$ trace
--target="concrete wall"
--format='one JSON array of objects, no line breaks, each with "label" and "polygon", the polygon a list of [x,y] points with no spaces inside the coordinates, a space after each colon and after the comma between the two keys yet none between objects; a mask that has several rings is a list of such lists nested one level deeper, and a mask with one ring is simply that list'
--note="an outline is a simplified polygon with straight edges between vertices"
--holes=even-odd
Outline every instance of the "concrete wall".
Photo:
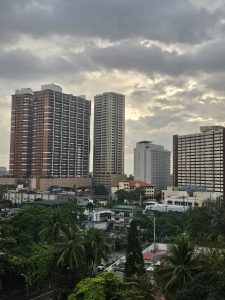
[{"label": "concrete wall", "polygon": [[[0,177],[0,185],[9,185],[14,184],[12,185],[17,185],[17,183],[20,179],[20,178],[12,178],[4,177]],[[21,179],[21,180],[25,180],[23,179]]]},{"label": "concrete wall", "polygon": [[82,178],[76,177],[78,178],[32,178],[31,180],[31,184],[32,188],[33,188],[40,191],[45,191],[48,187],[53,186],[67,187],[74,188],[74,185],[76,188],[83,187],[87,187],[92,186],[92,178]]}]

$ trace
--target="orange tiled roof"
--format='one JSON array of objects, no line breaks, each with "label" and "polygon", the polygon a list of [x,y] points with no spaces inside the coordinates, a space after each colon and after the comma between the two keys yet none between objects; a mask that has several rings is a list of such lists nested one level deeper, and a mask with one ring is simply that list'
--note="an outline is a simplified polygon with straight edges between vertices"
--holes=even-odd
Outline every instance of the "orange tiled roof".
[{"label": "orange tiled roof", "polygon": [[141,187],[154,187],[154,185],[150,184],[140,180],[133,180],[129,181],[129,186],[134,186],[139,185]]}]

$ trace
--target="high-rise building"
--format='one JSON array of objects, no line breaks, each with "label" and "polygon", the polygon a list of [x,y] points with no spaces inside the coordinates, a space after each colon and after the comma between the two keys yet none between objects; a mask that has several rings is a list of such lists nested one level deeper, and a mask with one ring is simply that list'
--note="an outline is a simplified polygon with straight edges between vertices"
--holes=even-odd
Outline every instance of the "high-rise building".
[{"label": "high-rise building", "polygon": [[33,113],[33,104],[34,94],[31,89],[27,88],[27,89],[16,90],[15,95],[12,96],[11,113],[11,129],[10,150],[10,154],[9,175],[16,177],[30,177],[31,173],[32,154],[31,156],[32,149],[32,145]]},{"label": "high-rise building", "polygon": [[142,141],[137,143],[136,144],[136,148],[134,148],[134,180],[142,180],[148,183],[155,185],[155,193],[157,194],[170,185],[170,163],[171,151],[165,150],[163,146],[154,144],[150,141]]},{"label": "high-rise building", "polygon": [[197,189],[205,190],[215,192],[223,192],[225,181],[225,128],[220,126],[206,126],[201,128],[199,133],[180,136],[175,134],[173,137],[173,182],[174,186],[183,187],[193,187]]},{"label": "high-rise building", "polygon": [[[90,101],[80,97],[62,93],[61,87],[52,84],[42,86],[41,90],[33,93],[30,89],[30,94],[24,94],[24,89],[18,92],[13,97],[13,106],[21,107],[20,102],[30,103],[29,110],[22,109],[22,116],[21,109],[12,111],[12,126],[16,122],[12,130],[11,137],[10,170],[10,175],[18,177],[25,176],[63,178],[70,177],[87,177],[89,173],[90,118]],[[22,137],[25,141],[21,144],[20,137],[15,133],[21,131],[21,125],[24,130]],[[22,119],[27,116],[28,123],[23,124]],[[22,163],[23,169],[18,168]],[[26,151],[23,150],[26,145]]]},{"label": "high-rise building", "polygon": [[111,92],[107,92],[100,95],[96,95],[94,99],[94,141],[93,164],[93,181],[94,185],[99,185],[101,184],[110,189],[113,180],[118,177],[124,178],[120,176],[124,174],[124,140],[125,118],[125,96],[121,94]]}]

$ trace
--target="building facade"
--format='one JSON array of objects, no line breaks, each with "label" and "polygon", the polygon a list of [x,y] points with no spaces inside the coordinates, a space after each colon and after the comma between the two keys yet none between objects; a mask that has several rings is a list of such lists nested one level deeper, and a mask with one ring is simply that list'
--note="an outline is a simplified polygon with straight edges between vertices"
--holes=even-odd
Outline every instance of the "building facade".
[{"label": "building facade", "polygon": [[112,176],[115,180],[116,177],[123,179],[121,177],[124,173],[124,139],[125,117],[125,95],[110,92],[95,96],[94,103],[94,140],[93,163],[93,181],[94,185],[102,184],[108,188],[111,188]]},{"label": "building facade", "polygon": [[211,126],[207,127],[200,127],[200,132],[195,134],[185,135],[181,136],[175,135],[173,138],[173,182],[174,186],[183,187],[194,187],[198,190],[217,192],[223,192],[225,183],[225,165],[225,153],[224,149],[225,145],[225,128],[220,126]]},{"label": "building facade", "polygon": [[143,192],[144,196],[149,197],[154,197],[155,191],[154,193],[155,188],[154,185],[147,183],[143,181],[137,180],[125,180],[127,181],[123,181],[119,182],[118,186],[116,187],[112,187],[112,193],[113,191],[115,192],[119,190],[124,190],[128,192],[132,191],[138,188],[139,189]]},{"label": "building facade", "polygon": [[170,185],[170,161],[171,151],[165,150],[163,146],[156,145],[149,141],[141,141],[136,144],[136,148],[134,150],[134,180],[141,180],[151,184],[155,186],[155,193],[157,194],[161,192],[165,188]]},{"label": "building facade", "polygon": [[[21,107],[21,102],[26,103],[22,105],[29,108],[27,109],[12,110],[11,144],[10,159],[10,175],[12,176],[65,178],[70,177],[88,177],[89,171],[90,126],[90,101],[80,97],[62,93],[61,87],[51,84],[42,86],[41,91],[33,92],[30,89],[30,94],[24,94],[22,89],[19,94],[13,95],[12,108]],[[21,125],[24,130],[22,135],[23,143],[20,140],[21,136],[16,133],[21,131]],[[26,122],[22,123],[22,119],[26,116]],[[26,151],[23,150],[26,145]],[[23,168],[19,169],[22,164]]]},{"label": "building facade", "polygon": [[27,88],[27,89],[16,90],[15,95],[12,96],[11,111],[11,127],[10,148],[10,152],[9,175],[15,177],[27,177],[31,176],[32,152],[32,138],[33,122],[32,118],[33,114],[33,104],[34,94],[31,89]]}]

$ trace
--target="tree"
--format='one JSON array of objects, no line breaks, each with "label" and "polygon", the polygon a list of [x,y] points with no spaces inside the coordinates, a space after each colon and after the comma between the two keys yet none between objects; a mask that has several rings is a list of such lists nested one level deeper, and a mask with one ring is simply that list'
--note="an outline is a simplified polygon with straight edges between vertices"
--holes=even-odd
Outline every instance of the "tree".
[{"label": "tree", "polygon": [[122,295],[124,300],[142,299],[147,300],[152,300],[156,298],[153,295],[153,286],[151,281],[152,279],[145,274],[144,275],[138,276],[133,276],[132,278],[128,278],[123,282],[122,287]]},{"label": "tree", "polygon": [[90,277],[94,275],[96,270],[96,266],[101,263],[102,259],[103,260],[107,261],[108,256],[111,251],[111,249],[110,245],[107,240],[106,237],[105,233],[95,228],[91,228],[86,231],[86,233],[84,243],[85,253],[87,265],[89,269],[90,275]]},{"label": "tree", "polygon": [[63,236],[64,235],[63,230],[63,223],[60,217],[59,211],[55,210],[57,211],[53,211],[53,214],[48,218],[48,222],[44,228],[39,233],[41,240],[49,243],[53,243],[59,241]]},{"label": "tree", "polygon": [[53,274],[56,268],[55,267],[55,261],[54,248],[50,245],[45,244],[43,245],[37,245],[33,246],[31,255],[28,259],[25,273],[26,271],[27,278],[29,278],[30,282],[30,284],[35,285],[35,286],[41,288],[39,289],[47,288],[52,284]]},{"label": "tree", "polygon": [[94,195],[108,195],[108,193],[104,185],[96,185],[94,188]]},{"label": "tree", "polygon": [[183,289],[179,292],[175,298],[175,300],[202,300],[200,299],[209,300],[220,300],[225,299],[225,274],[223,273],[207,272],[202,272],[195,277],[189,282],[185,285]]},{"label": "tree", "polygon": [[194,254],[194,246],[191,244],[186,236],[183,235],[177,238],[176,244],[172,245],[169,254],[165,255],[164,260],[161,266],[156,269],[155,274],[156,281],[158,285],[165,291],[168,296],[173,296],[177,291],[182,289],[188,280],[192,279],[195,274],[200,271],[201,267],[199,258],[197,254]]},{"label": "tree", "polygon": [[121,190],[116,191],[115,195],[116,194],[118,198],[118,202],[122,204],[123,204],[125,199],[129,199],[129,192],[125,190],[121,189]]},{"label": "tree", "polygon": [[136,221],[132,220],[130,224],[130,226],[128,234],[128,240],[126,250],[125,274],[126,277],[130,277],[133,275],[137,274],[141,275],[145,273],[143,256],[140,241],[139,234]]},{"label": "tree", "polygon": [[93,211],[94,206],[92,202],[88,202],[86,206],[86,208],[88,211],[88,218],[90,221],[90,215],[91,211]]},{"label": "tree", "polygon": [[64,231],[64,237],[62,242],[57,244],[61,250],[61,253],[58,260],[57,265],[60,266],[68,268],[71,270],[74,270],[78,268],[80,260],[81,262],[85,254],[84,253],[83,238],[81,234],[76,227],[69,226],[67,230]]},{"label": "tree", "polygon": [[120,294],[120,290],[122,282],[122,278],[118,276],[114,275],[116,274],[112,272],[104,272],[106,273],[102,273],[96,277],[92,278],[86,278],[80,281],[77,285],[73,292],[69,297],[68,299],[71,300],[107,300],[118,300],[123,299]]},{"label": "tree", "polygon": [[208,235],[215,236],[215,232],[216,226],[214,222],[213,223],[214,218],[212,209],[211,209],[207,207],[203,207],[199,208],[197,207],[192,210],[188,210],[184,215],[187,219],[187,227],[186,229],[189,236],[194,240],[201,243],[202,245],[202,241],[204,244],[204,240],[200,240],[199,242],[199,238],[203,233]]}]

